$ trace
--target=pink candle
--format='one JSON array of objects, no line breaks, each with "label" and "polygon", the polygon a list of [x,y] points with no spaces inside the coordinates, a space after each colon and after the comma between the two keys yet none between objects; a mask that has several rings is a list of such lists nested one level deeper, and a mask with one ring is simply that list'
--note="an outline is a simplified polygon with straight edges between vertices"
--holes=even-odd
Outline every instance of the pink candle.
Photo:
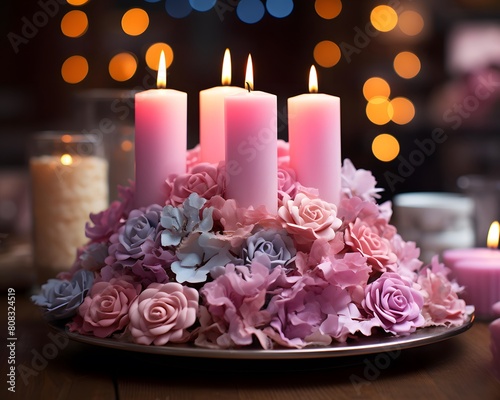
[{"label": "pink candle", "polygon": [[226,49],[224,56],[222,74],[222,86],[215,87],[200,91],[199,97],[200,103],[200,162],[218,163],[225,160],[225,129],[224,106],[224,98],[228,95],[245,92],[244,88],[229,86],[231,83],[231,62],[229,49]]},{"label": "pink candle", "polygon": [[500,251],[495,247],[498,246],[499,230],[498,222],[495,221],[492,225],[488,234],[488,248],[453,249],[443,252],[443,262],[452,272],[454,277],[460,285],[465,287],[463,295],[464,301],[475,306],[475,313],[478,317],[487,318],[492,318],[492,305],[500,300]]},{"label": "pink candle", "polygon": [[162,51],[158,73],[158,89],[150,90],[135,94],[135,180],[136,190],[134,199],[136,208],[153,204],[163,205],[165,201],[165,179],[172,174],[181,174],[186,172],[187,127],[187,94],[176,90],[166,89],[166,76],[165,57]]},{"label": "pink candle", "polygon": [[290,165],[295,171],[299,182],[304,186],[318,189],[321,198],[331,203],[338,204],[340,198],[341,186],[340,101],[339,97],[317,93],[317,79],[315,67],[312,65],[310,75],[310,93],[297,96],[288,99],[288,121],[290,152]]},{"label": "pink candle", "polygon": [[233,95],[225,97],[226,143],[226,198],[235,199],[239,206],[257,208],[263,205],[270,214],[277,214],[277,190],[278,186],[277,169],[277,97],[272,94],[253,90],[253,75],[250,55],[247,66],[246,80],[248,92]]}]

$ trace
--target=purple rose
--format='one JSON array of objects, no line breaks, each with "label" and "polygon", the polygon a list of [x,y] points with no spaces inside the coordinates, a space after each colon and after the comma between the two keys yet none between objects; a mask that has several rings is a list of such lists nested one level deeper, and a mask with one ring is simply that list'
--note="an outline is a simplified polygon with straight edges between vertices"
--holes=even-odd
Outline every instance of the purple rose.
[{"label": "purple rose", "polygon": [[294,246],[293,241],[287,234],[285,230],[280,232],[273,230],[262,230],[247,238],[246,243],[246,247],[243,248],[242,255],[243,262],[248,265],[251,264],[252,260],[262,254],[267,255],[270,261],[270,269],[280,265],[284,266],[290,262],[296,254],[296,250]]},{"label": "purple rose", "polygon": [[37,305],[45,309],[45,318],[50,321],[63,319],[73,317],[76,313],[78,308],[84,300],[93,282],[93,273],[85,270],[79,270],[73,276],[71,280],[49,279],[47,283],[41,286],[41,294],[32,296],[31,299]]},{"label": "purple rose", "polygon": [[413,284],[396,273],[386,272],[381,275],[380,278],[368,285],[365,289],[365,297],[362,303],[364,310],[380,322],[380,326],[386,331],[396,335],[412,333],[418,328],[423,326],[425,322],[422,312],[424,301],[422,294],[411,286]]},{"label": "purple rose", "polygon": [[158,205],[153,205],[144,210],[135,210],[131,211],[125,225],[120,228],[119,232],[111,237],[111,244],[109,248],[109,256],[106,260],[106,264],[110,265],[117,262],[125,266],[133,266],[138,260],[151,251],[154,246],[161,215],[162,207]]}]

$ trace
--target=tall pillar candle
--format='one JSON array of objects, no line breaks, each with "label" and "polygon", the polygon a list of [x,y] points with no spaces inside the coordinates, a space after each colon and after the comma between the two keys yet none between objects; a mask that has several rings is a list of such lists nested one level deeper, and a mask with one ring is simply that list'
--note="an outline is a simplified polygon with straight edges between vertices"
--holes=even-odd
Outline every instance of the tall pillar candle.
[{"label": "tall pillar candle", "polygon": [[200,162],[218,163],[225,160],[225,130],[224,107],[224,98],[228,95],[245,92],[244,88],[230,86],[231,82],[231,62],[229,50],[227,48],[224,56],[222,72],[222,86],[218,86],[200,91],[199,97],[200,103]]},{"label": "tall pillar candle", "polygon": [[166,89],[166,70],[164,62],[164,55],[162,54],[158,75],[158,89],[149,90],[135,94],[135,165],[135,206],[140,207],[155,204],[163,205],[166,199],[165,190],[165,179],[172,174],[181,174],[186,172],[187,134],[187,93],[171,89]]},{"label": "tall pillar candle", "polygon": [[317,93],[317,78],[314,65],[311,69],[309,86],[311,93],[299,95],[288,99],[288,121],[290,152],[290,165],[295,171],[298,182],[307,187],[312,187],[318,189],[321,199],[338,205],[341,191],[341,136],[340,113],[340,97]]},{"label": "tall pillar candle", "polygon": [[247,68],[246,80],[248,88],[247,92],[225,97],[226,141],[226,198],[235,199],[239,206],[257,208],[263,205],[270,214],[277,214],[277,190],[278,186],[277,169],[277,99],[275,95],[259,91],[253,91],[253,74],[250,56]]}]

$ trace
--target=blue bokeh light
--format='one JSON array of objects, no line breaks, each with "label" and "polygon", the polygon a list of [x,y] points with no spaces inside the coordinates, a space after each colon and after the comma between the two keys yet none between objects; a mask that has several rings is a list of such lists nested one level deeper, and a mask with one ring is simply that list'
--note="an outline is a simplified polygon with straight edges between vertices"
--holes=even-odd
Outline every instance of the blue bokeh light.
[{"label": "blue bokeh light", "polygon": [[175,18],[183,18],[190,14],[192,10],[189,0],[165,0],[165,8],[168,14]]},{"label": "blue bokeh light", "polygon": [[147,2],[152,3],[156,3],[162,1],[160,0],[144,0]]},{"label": "blue bokeh light", "polygon": [[216,4],[217,0],[189,0],[189,2],[192,8],[198,11],[203,12],[207,11],[213,8],[214,5]]},{"label": "blue bokeh light", "polygon": [[265,13],[265,8],[263,4],[260,0],[241,0],[238,4],[236,10],[237,14],[241,21],[250,24],[256,23],[262,19]]},{"label": "blue bokeh light", "polygon": [[266,0],[266,7],[268,11],[273,17],[280,18],[284,18],[288,16],[292,11],[294,7],[294,3],[293,0]]}]

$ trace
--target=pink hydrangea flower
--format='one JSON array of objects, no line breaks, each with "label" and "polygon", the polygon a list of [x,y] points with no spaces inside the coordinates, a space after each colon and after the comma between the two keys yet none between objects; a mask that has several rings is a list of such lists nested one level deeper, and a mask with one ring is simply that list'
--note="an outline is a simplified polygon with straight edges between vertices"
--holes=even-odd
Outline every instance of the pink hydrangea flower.
[{"label": "pink hydrangea flower", "polygon": [[283,201],[283,205],[279,208],[278,213],[284,224],[286,230],[293,235],[297,243],[302,244],[310,244],[317,239],[334,240],[336,232],[343,223],[337,216],[337,208],[334,204],[326,202],[318,198],[311,198],[303,193],[298,193],[294,200],[285,195]]},{"label": "pink hydrangea flower", "polygon": [[166,182],[167,190],[167,199],[166,203],[176,207],[182,204],[192,193],[197,193],[201,198],[209,199],[214,196],[223,194],[224,190],[224,175],[216,165],[208,163],[201,163],[194,166],[189,173],[178,175],[174,175],[169,177]]},{"label": "pink hydrangea flower", "polygon": [[395,271],[396,267],[397,257],[393,251],[389,240],[381,236],[369,225],[359,219],[357,219],[354,223],[350,223],[346,229],[345,234],[345,242],[352,250],[360,252],[363,256],[367,258],[368,262],[373,268],[374,271],[382,272],[389,271]]},{"label": "pink hydrangea flower", "polygon": [[123,279],[111,279],[110,282],[98,282],[94,284],[84,301],[79,308],[77,319],[70,326],[70,331],[76,331],[82,334],[91,334],[97,337],[102,338],[109,337],[115,332],[123,330],[129,322],[128,310],[131,304],[142,290],[140,284],[132,283]]},{"label": "pink hydrangea flower", "polygon": [[349,159],[345,159],[341,170],[342,184],[342,191],[344,195],[350,198],[356,196],[366,201],[375,202],[375,199],[380,197],[379,192],[383,190],[375,186],[377,182],[370,171],[362,169],[356,169]]},{"label": "pink hydrangea flower", "polygon": [[199,294],[197,290],[174,282],[163,284],[153,283],[139,295],[131,305],[129,311],[130,320],[129,329],[134,341],[139,344],[150,345],[163,345],[169,342],[178,343],[186,341],[189,335],[187,330],[195,323],[198,307]]},{"label": "pink hydrangea flower", "polygon": [[269,323],[271,316],[263,307],[266,301],[267,288],[277,279],[282,272],[281,267],[277,267],[271,271],[256,258],[249,267],[230,264],[226,265],[224,274],[218,276],[215,280],[204,285],[200,291],[203,298],[205,307],[198,338],[195,343],[201,346],[210,347],[215,345],[220,348],[228,348],[238,346],[250,345],[256,336],[263,348],[270,348],[269,340],[262,330]]},{"label": "pink hydrangea flower", "polygon": [[457,292],[460,288],[455,284],[448,280],[446,276],[448,272],[443,265],[438,262],[437,256],[433,257],[431,267],[424,270],[418,277],[417,283],[421,285],[424,298],[424,303],[423,314],[426,321],[425,326],[459,326],[464,323],[466,316],[466,305],[465,301],[459,298]]},{"label": "pink hydrangea flower", "polygon": [[[273,316],[269,327],[264,330],[274,341],[283,346],[301,348],[310,345],[329,345],[333,338],[340,341],[345,341],[351,330],[356,331],[346,319],[344,324],[339,323],[338,315],[350,316],[349,305],[351,298],[347,291],[333,285],[329,285],[322,278],[311,275],[305,275],[290,288],[284,290],[272,298],[267,309]],[[352,325],[357,325],[353,320]]]},{"label": "pink hydrangea flower", "polygon": [[424,305],[424,299],[420,291],[414,288],[411,282],[397,274],[392,272],[386,272],[366,287],[365,292],[365,297],[362,303],[362,306],[366,312],[377,320],[385,331],[396,335],[413,333],[417,328],[424,326],[425,320],[422,314],[422,309]]}]

